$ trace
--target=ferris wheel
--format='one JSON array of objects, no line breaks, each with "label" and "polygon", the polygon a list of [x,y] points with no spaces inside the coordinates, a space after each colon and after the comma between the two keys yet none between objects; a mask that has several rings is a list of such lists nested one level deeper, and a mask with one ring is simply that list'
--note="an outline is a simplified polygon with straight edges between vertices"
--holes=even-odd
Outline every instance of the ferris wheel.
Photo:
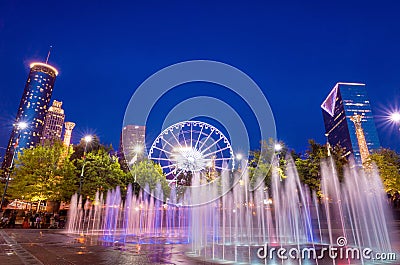
[{"label": "ferris wheel", "polygon": [[234,154],[230,143],[223,133],[213,126],[204,122],[196,121],[183,121],[175,124],[165,129],[155,140],[150,148],[148,157],[160,165],[168,181],[175,184],[180,185],[180,176],[184,175],[199,174],[202,181],[211,181],[217,178],[222,170],[233,170],[234,166]]}]

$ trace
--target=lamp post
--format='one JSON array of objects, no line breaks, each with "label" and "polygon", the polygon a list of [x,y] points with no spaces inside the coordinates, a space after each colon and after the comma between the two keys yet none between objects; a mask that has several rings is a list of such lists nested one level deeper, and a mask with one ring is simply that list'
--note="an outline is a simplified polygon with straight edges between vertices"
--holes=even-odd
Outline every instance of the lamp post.
[{"label": "lamp post", "polygon": [[274,146],[275,151],[279,153],[282,149],[282,145],[280,143],[276,143]]},{"label": "lamp post", "polygon": [[86,163],[86,155],[88,143],[90,143],[92,140],[92,136],[90,135],[88,135],[84,137],[85,144],[84,153],[82,169],[81,171],[79,184],[78,197],[78,199],[81,194],[82,188],[82,182],[84,175],[84,171]]},{"label": "lamp post", "polygon": [[278,161],[278,167],[280,164],[280,155],[283,148],[283,147],[280,143],[276,143],[274,146],[274,150],[276,153],[276,154]]},{"label": "lamp post", "polygon": [[235,157],[238,162],[238,168],[237,166],[238,171],[241,171],[242,167],[243,154],[239,153],[235,155]]},{"label": "lamp post", "polygon": [[1,200],[0,207],[0,211],[2,211],[2,209],[4,202],[6,194],[8,187],[11,172],[14,162],[15,156],[17,152],[18,143],[21,136],[21,131],[27,128],[28,124],[24,122],[20,122],[16,124],[18,131],[18,136],[14,146],[13,154],[10,166],[8,169],[6,175],[7,173],[6,181],[3,193]]},{"label": "lamp post", "polygon": [[395,112],[390,115],[390,120],[395,123],[400,124],[400,112]]},{"label": "lamp post", "polygon": [[[274,148],[275,153],[276,151],[277,165],[278,170],[280,166],[280,155],[283,148],[282,144],[278,143],[275,143]],[[282,177],[280,173],[278,172],[279,173],[280,181],[282,181]]]},{"label": "lamp post", "polygon": [[[140,144],[138,142],[134,148],[135,157],[131,160],[133,166],[133,164],[138,160],[138,156],[141,161],[144,149],[144,147]],[[137,177],[135,172],[133,187],[133,193],[136,194]],[[139,156],[140,154],[140,158]]]},{"label": "lamp post", "polygon": [[329,141],[329,133],[325,133],[326,138],[327,142],[326,146],[327,144],[327,154],[329,158],[331,155],[331,147]]}]

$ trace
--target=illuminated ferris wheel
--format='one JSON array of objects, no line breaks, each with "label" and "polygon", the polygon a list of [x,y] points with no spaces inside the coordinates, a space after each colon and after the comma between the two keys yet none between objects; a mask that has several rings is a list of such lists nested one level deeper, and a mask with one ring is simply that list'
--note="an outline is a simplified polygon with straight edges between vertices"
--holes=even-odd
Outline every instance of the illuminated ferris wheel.
[{"label": "illuminated ferris wheel", "polygon": [[161,165],[161,167],[166,176],[167,180],[178,185],[185,185],[183,176],[195,174],[199,174],[202,182],[211,181],[217,178],[222,170],[232,170],[234,167],[234,156],[232,148],[228,139],[218,129],[211,125],[200,121],[183,121],[175,124],[167,128],[156,138],[151,147],[149,153],[149,158]]}]

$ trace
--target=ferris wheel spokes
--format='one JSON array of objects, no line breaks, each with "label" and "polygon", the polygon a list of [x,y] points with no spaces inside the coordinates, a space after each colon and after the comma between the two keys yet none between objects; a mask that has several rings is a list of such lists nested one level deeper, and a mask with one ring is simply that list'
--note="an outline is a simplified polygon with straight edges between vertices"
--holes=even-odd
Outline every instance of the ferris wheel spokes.
[{"label": "ferris wheel spokes", "polygon": [[149,158],[160,165],[168,181],[173,183],[178,178],[183,178],[181,184],[190,184],[193,175],[198,175],[202,183],[210,182],[219,176],[221,171],[234,168],[234,158],[231,146],[227,138],[216,128],[206,123],[198,121],[185,121],[173,125],[164,130],[155,140],[149,152]]}]

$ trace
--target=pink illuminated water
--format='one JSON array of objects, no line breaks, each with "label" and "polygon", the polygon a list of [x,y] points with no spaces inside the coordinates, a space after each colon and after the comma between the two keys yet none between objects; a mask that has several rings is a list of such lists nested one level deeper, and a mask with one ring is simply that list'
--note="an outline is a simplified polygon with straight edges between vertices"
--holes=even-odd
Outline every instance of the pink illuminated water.
[{"label": "pink illuminated water", "polygon": [[[178,199],[173,189],[169,198],[163,198],[161,187],[157,187],[151,195],[143,189],[137,198],[129,185],[126,198],[122,200],[119,188],[108,191],[106,195],[97,194],[95,200],[79,207],[82,203],[76,194],[72,197],[67,226],[68,233],[96,235],[107,241],[115,242],[151,244],[187,244],[190,256],[199,257],[205,260],[239,262],[250,264],[260,262],[256,255],[256,249],[266,244],[273,246],[292,246],[300,248],[305,245],[309,246],[336,245],[337,237],[345,237],[349,246],[368,247],[381,252],[388,252],[392,251],[387,224],[390,218],[383,188],[379,175],[374,171],[367,174],[355,167],[345,169],[345,181],[340,184],[335,169],[329,161],[323,163],[321,169],[321,190],[324,196],[320,200],[301,183],[292,159],[288,158],[286,177],[283,181],[273,169],[270,189],[262,185],[251,193],[248,188],[250,181],[247,172],[235,176],[239,183],[222,197],[207,204],[199,205],[195,202],[204,201],[205,196],[211,196],[219,192],[206,186],[200,186],[202,190],[193,194],[188,193]],[[228,172],[224,172],[221,178],[220,187],[214,185],[213,189],[227,189],[230,177]],[[183,200],[197,206],[181,207]],[[198,176],[193,176],[192,185],[199,184]],[[316,259],[313,264],[319,264]]]}]

